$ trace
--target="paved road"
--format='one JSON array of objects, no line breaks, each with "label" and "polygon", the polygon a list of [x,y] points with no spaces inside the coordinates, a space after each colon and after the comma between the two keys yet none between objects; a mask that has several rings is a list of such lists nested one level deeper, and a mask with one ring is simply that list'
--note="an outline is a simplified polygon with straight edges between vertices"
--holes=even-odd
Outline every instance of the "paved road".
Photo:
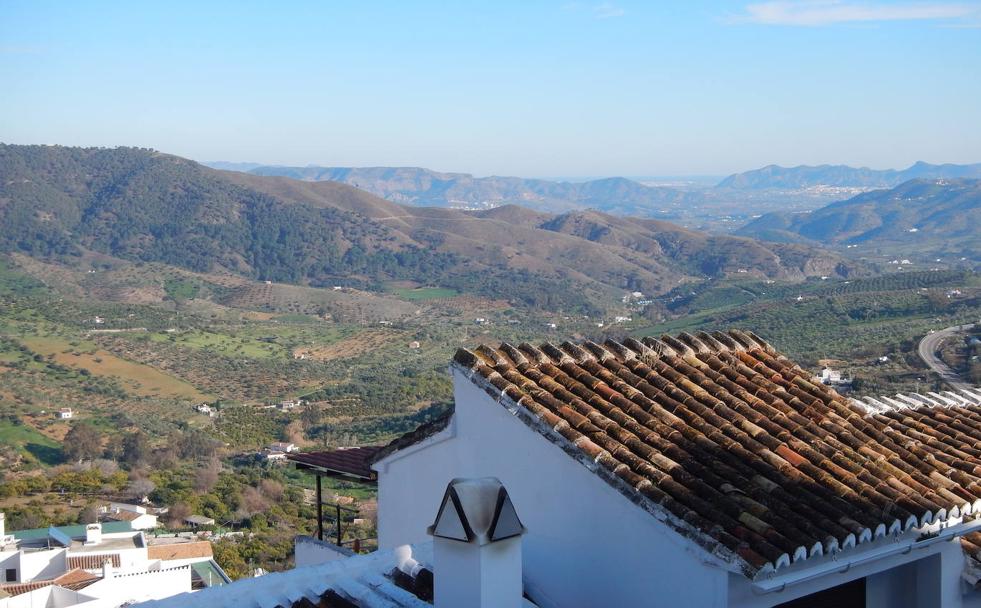
[{"label": "paved road", "polygon": [[940,344],[945,339],[960,331],[967,331],[973,328],[975,324],[968,324],[959,326],[950,327],[927,335],[921,340],[918,346],[918,353],[921,359],[935,372],[940,376],[942,380],[954,390],[973,388],[970,384],[966,382],[937,356]]}]

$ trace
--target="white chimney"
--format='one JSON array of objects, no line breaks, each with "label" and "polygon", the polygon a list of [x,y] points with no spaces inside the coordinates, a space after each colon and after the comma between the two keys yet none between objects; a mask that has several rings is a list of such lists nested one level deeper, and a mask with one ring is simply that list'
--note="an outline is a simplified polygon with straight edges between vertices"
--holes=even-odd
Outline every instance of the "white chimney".
[{"label": "white chimney", "polygon": [[98,523],[92,523],[86,525],[86,539],[84,544],[89,545],[102,543],[102,526]]},{"label": "white chimney", "polygon": [[103,580],[107,580],[113,577],[113,567],[111,558],[107,558],[103,563],[102,570],[102,576]]},{"label": "white chimney", "polygon": [[521,608],[523,604],[521,537],[525,530],[518,517],[506,490],[497,478],[455,479],[447,486],[435,523],[427,530],[434,538],[434,566],[435,608]]},{"label": "white chimney", "polygon": [[5,530],[5,514],[4,512],[0,512],[0,539],[1,539],[6,535]]}]

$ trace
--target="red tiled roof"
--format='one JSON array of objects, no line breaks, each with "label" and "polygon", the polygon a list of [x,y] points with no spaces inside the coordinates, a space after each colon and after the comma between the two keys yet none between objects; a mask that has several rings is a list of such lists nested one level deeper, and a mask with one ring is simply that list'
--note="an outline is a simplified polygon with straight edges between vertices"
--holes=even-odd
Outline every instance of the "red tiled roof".
[{"label": "red tiled roof", "polygon": [[0,589],[12,596],[20,595],[26,593],[52,585],[56,585],[73,590],[79,590],[101,579],[101,577],[89,574],[83,570],[75,568],[54,579],[39,580],[26,583],[10,584],[0,585]]},{"label": "red tiled roof", "polygon": [[106,515],[107,518],[117,521],[134,521],[143,515],[143,514],[132,511],[124,510],[120,510],[116,512],[111,512]]},{"label": "red tiled roof", "polygon": [[446,428],[452,419],[453,409],[451,408],[438,416],[407,433],[396,438],[379,450],[372,458],[371,463],[377,462],[392,453],[400,450],[405,447],[418,443],[429,437],[434,435]]},{"label": "red tiled roof", "polygon": [[6,584],[0,585],[0,588],[5,592],[11,596],[16,596],[36,590],[54,584],[54,580],[44,580],[26,583],[12,584]]},{"label": "red tiled roof", "polygon": [[731,331],[635,341],[554,345],[460,349],[454,361],[495,399],[516,408],[518,416],[581,460],[599,463],[598,473],[632,500],[653,512],[667,512],[667,524],[713,552],[724,555],[751,577],[808,557],[834,552],[892,533],[900,533],[941,520],[981,511],[981,406],[898,410],[872,415],[832,390],[810,380],[810,375],[750,332]]},{"label": "red tiled roof", "polygon": [[295,453],[286,454],[288,459],[298,464],[309,468],[344,474],[364,479],[371,480],[376,478],[375,472],[371,470],[370,465],[376,453],[383,448],[379,446],[360,447],[321,452]]},{"label": "red tiled roof", "polygon": [[148,548],[148,559],[173,560],[179,560],[197,558],[209,558],[213,557],[213,550],[210,541],[195,541],[197,542],[177,543],[173,543],[157,545],[150,545]]},{"label": "red tiled roof", "polygon": [[120,567],[121,563],[119,554],[96,554],[92,555],[86,554],[81,555],[68,555],[68,569],[98,570],[102,568],[107,559],[111,561],[111,565],[116,568]]},{"label": "red tiled roof", "polygon": [[101,579],[101,576],[90,574],[84,570],[80,569],[74,569],[54,579],[54,584],[58,585],[65,588],[73,590],[79,590]]}]

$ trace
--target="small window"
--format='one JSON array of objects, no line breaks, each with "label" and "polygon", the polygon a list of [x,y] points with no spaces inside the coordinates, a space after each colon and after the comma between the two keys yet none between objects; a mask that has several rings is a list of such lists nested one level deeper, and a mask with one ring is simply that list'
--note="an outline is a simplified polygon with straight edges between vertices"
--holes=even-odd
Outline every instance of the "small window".
[{"label": "small window", "polygon": [[17,582],[17,569],[5,569],[5,582]]}]

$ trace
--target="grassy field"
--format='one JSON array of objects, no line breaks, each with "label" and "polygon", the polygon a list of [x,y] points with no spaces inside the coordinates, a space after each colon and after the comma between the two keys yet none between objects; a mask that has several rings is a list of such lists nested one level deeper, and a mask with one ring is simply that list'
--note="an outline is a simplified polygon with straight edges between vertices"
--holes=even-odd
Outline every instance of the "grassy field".
[{"label": "grassy field", "polygon": [[7,419],[0,419],[0,444],[13,447],[24,456],[49,465],[58,464],[61,460],[61,449],[58,443],[31,427],[23,424],[15,424]]},{"label": "grassy field", "polygon": [[68,341],[61,338],[35,336],[21,339],[25,345],[33,351],[45,357],[50,356],[59,364],[86,370],[93,375],[114,377],[133,394],[150,397],[165,397],[198,401],[205,401],[214,397],[205,394],[186,382],[148,366],[126,360],[100,349],[92,349],[91,345],[84,344],[78,347],[72,346]]},{"label": "grassy field", "polygon": [[287,356],[287,350],[281,345],[266,341],[261,341],[249,336],[203,330],[191,330],[172,333],[161,332],[148,334],[151,341],[158,342],[168,342],[191,348],[208,350],[230,356],[265,359],[270,358],[282,358]]}]

